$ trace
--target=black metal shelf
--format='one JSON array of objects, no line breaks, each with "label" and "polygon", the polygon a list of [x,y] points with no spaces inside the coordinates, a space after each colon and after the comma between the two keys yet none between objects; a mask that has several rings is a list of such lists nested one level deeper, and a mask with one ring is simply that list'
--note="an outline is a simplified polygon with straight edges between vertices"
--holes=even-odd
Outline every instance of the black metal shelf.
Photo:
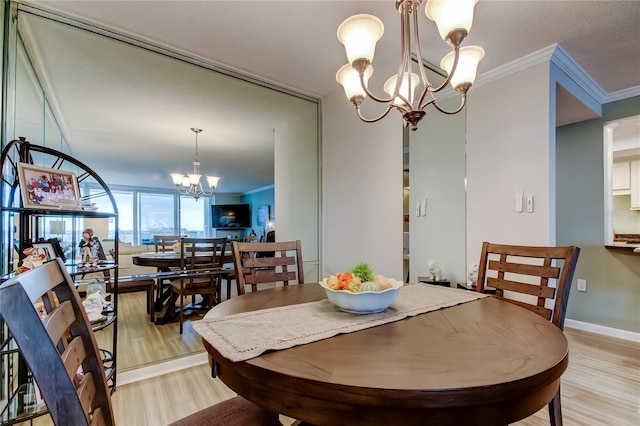
[{"label": "black metal shelf", "polygon": [[[0,184],[0,217],[2,224],[0,255],[0,282],[12,278],[17,260],[14,256],[14,250],[21,254],[27,243],[44,236],[41,227],[41,218],[63,217],[72,218],[74,230],[76,229],[76,219],[115,219],[115,231],[114,240],[118,240],[118,211],[114,197],[104,181],[90,168],[78,160],[66,154],[47,147],[31,144],[23,138],[8,143],[2,151],[0,162],[2,177]],[[100,187],[102,191],[99,196],[107,196],[111,203],[112,211],[101,211],[90,209],[45,207],[25,208],[23,204],[17,163],[33,163],[33,153],[37,153],[38,165],[61,170],[71,165],[77,173],[78,183],[89,182]],[[0,425],[9,425],[24,422],[48,413],[47,407],[41,399],[38,404],[33,404],[37,387],[30,378],[31,374],[19,353],[18,347],[0,317],[0,330],[4,339],[0,345],[0,376],[2,380],[3,397],[7,402],[0,414]],[[112,351],[104,349],[100,350],[107,379],[112,392],[116,389],[117,353],[117,313],[118,307],[117,294],[112,294],[112,307],[104,313],[106,319],[92,325],[93,332],[97,332],[111,326],[113,330]],[[83,275],[111,271],[109,280],[117,289],[118,273],[116,262],[107,262],[96,267],[83,267],[74,260],[78,250],[76,241],[73,239],[67,269],[71,276],[81,278]],[[114,248],[115,260],[118,254],[118,244]],[[82,197],[86,202],[90,197]],[[17,230],[19,237],[14,236]]]}]

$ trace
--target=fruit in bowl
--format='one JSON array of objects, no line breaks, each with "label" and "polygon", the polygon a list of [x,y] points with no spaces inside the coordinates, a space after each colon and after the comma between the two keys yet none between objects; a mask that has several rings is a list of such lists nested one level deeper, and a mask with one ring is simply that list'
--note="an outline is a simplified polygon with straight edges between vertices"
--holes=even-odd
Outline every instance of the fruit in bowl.
[{"label": "fruit in bowl", "polygon": [[371,266],[365,263],[360,263],[349,272],[341,272],[324,279],[319,283],[325,290],[328,300],[342,310],[348,312],[362,314],[382,312],[396,300],[399,290],[404,283],[381,275],[374,275]]}]

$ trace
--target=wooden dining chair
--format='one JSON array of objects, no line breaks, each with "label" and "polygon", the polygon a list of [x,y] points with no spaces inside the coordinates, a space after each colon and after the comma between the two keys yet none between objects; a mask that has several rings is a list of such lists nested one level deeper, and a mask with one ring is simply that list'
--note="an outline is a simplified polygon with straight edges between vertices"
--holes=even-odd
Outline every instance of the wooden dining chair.
[{"label": "wooden dining chair", "polygon": [[220,286],[220,274],[206,273],[222,269],[227,240],[224,236],[220,238],[181,238],[181,271],[202,271],[202,273],[174,279],[170,281],[172,292],[170,306],[174,306],[177,298],[179,298],[179,326],[180,334],[183,334],[184,313],[185,309],[184,296],[192,296],[191,311],[197,310],[195,303],[195,295],[200,295],[208,302],[205,309],[209,309],[219,300]]},{"label": "wooden dining chair", "polygon": [[245,294],[245,286],[250,285],[252,291],[258,290],[258,284],[275,283],[281,283],[285,286],[291,282],[304,283],[304,278],[301,245],[300,240],[281,242],[248,243],[233,241],[232,246],[232,251],[238,295]]},{"label": "wooden dining chair", "polygon": [[[486,287],[495,287],[495,297],[528,309],[542,316],[563,330],[570,289],[579,254],[581,249],[575,246],[559,247],[525,246],[495,244],[484,241],[479,265],[477,291],[483,293]],[[549,405],[549,413],[551,426],[562,426],[560,387]],[[555,286],[549,285],[555,282]]]},{"label": "wooden dining chair", "polygon": [[[47,407],[53,423],[58,426],[69,425],[116,425],[109,389],[94,335],[78,293],[61,260],[57,259],[19,275],[0,286],[0,315],[4,320],[33,376]],[[231,426],[281,425],[276,415],[237,395],[171,424],[175,426],[195,426],[200,425]]]},{"label": "wooden dining chair", "polygon": [[180,242],[180,239],[186,237],[186,235],[154,235],[154,244],[155,252],[168,252],[173,251],[174,244]]}]

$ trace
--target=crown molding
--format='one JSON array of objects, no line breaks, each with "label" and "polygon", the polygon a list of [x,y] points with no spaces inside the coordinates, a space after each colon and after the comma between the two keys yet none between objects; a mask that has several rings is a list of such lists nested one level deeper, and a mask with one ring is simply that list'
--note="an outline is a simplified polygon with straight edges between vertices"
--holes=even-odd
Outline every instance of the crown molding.
[{"label": "crown molding", "polygon": [[582,67],[571,57],[561,45],[557,44],[556,43],[554,52],[551,58],[551,62],[555,64],[559,68],[572,80],[581,88],[597,101],[601,104],[606,103],[607,94],[593,79],[590,75],[586,73]]},{"label": "crown molding", "polygon": [[561,45],[556,43],[480,75],[470,90],[491,83],[541,63],[550,62],[557,66],[561,70],[582,89],[601,104],[604,104],[636,96],[640,96],[640,86],[636,86],[614,92],[608,93],[602,89],[594,79],[588,74],[584,70],[569,54]]},{"label": "crown molding", "polygon": [[273,184],[271,185],[269,185],[251,190],[244,192],[240,195],[248,195],[260,192],[267,190],[274,189],[275,187]]},{"label": "crown molding", "polygon": [[639,86],[635,86],[625,89],[614,92],[609,93],[606,95],[606,99],[605,103],[613,102],[637,96],[640,96],[640,84]]},{"label": "crown molding", "polygon": [[550,61],[553,55],[556,45],[552,45],[535,52],[479,75],[471,90],[484,85],[489,84],[513,74],[524,70],[538,64]]}]

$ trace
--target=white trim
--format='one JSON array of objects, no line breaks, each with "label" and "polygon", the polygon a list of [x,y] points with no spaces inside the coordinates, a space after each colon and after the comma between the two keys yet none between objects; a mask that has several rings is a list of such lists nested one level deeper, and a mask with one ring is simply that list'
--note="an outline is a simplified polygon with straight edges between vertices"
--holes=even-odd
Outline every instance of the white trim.
[{"label": "white trim", "polygon": [[560,68],[564,72],[580,87],[601,104],[605,104],[607,94],[590,75],[586,73],[582,67],[573,59],[561,45],[557,44],[550,61]]},{"label": "white trim", "polygon": [[605,99],[605,103],[608,103],[620,100],[626,99],[637,96],[640,96],[640,85],[639,85],[606,94]]},{"label": "white trim", "polygon": [[537,51],[479,75],[475,82],[470,90],[493,82],[541,63],[548,62],[552,62],[582,89],[596,100],[599,104],[604,104],[633,97],[640,95],[640,86],[636,86],[609,93],[602,89],[598,84],[569,54],[561,45],[556,43]]},{"label": "white trim", "polygon": [[478,76],[471,89],[491,83],[523,70],[527,69],[534,65],[550,61],[558,44],[554,44],[545,48],[491,70]]},{"label": "white trim", "polygon": [[126,371],[117,374],[117,386],[124,385],[147,379],[188,368],[204,364],[208,362],[208,357],[206,352],[203,352],[195,354],[176,358],[165,362],[157,363]]},{"label": "white trim", "polygon": [[271,189],[274,189],[275,186],[272,184],[273,185],[269,185],[255,189],[244,192],[242,195],[247,195],[260,192]]},{"label": "white trim", "polygon": [[590,332],[607,336],[640,343],[640,333],[623,330],[580,321],[565,319],[565,327],[567,327],[584,331]]}]

